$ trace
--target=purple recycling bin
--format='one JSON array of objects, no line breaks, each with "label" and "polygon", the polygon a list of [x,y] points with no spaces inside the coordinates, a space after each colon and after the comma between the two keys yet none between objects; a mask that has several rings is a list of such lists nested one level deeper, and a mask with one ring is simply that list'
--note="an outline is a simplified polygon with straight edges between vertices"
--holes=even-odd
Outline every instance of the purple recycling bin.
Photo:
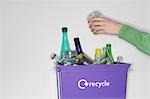
[{"label": "purple recycling bin", "polygon": [[130,66],[130,64],[113,64],[107,65],[101,64],[103,65],[88,65],[70,66],[58,66],[56,70],[57,72],[57,79],[58,95],[58,99],[126,99],[126,94],[127,76],[128,69]]}]

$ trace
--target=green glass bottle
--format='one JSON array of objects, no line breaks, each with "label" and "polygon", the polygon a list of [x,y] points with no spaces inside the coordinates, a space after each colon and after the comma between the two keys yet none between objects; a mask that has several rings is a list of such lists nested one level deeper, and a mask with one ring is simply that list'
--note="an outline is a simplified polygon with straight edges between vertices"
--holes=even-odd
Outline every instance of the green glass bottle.
[{"label": "green glass bottle", "polygon": [[70,47],[68,37],[68,33],[67,35],[68,30],[67,27],[62,27],[62,41],[61,50],[60,57],[62,58],[64,54],[68,53],[70,50],[71,52]]},{"label": "green glass bottle", "polygon": [[109,58],[111,63],[114,63],[114,59],[112,53],[112,51],[111,44],[106,44],[106,57],[108,57]]}]

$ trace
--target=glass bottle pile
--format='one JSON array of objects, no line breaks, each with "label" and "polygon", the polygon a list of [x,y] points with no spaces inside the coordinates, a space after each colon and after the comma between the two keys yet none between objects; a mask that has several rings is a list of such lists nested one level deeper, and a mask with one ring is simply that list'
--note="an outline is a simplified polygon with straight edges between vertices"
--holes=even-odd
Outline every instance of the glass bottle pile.
[{"label": "glass bottle pile", "polygon": [[62,42],[60,55],[59,57],[56,53],[52,53],[50,56],[50,59],[53,60],[54,64],[57,65],[69,66],[70,65],[84,65],[101,64],[118,64],[123,63],[123,57],[118,55],[116,63],[114,60],[114,57],[113,57],[111,44],[106,44],[106,46],[101,49],[100,48],[96,48],[95,50],[95,54],[94,59],[90,58],[82,49],[81,44],[79,38],[79,37],[74,38],[74,43],[76,50],[72,50],[71,51],[69,42],[68,37],[68,31],[67,27],[63,27],[62,30]]}]

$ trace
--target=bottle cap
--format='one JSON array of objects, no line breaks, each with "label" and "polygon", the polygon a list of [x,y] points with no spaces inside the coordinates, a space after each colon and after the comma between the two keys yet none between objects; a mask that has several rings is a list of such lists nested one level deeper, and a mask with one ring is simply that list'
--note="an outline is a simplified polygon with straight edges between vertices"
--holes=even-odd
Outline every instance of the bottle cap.
[{"label": "bottle cap", "polygon": [[62,27],[62,32],[67,32],[67,27]]},{"label": "bottle cap", "polygon": [[79,45],[80,47],[80,44],[79,37],[75,37],[77,38],[74,38],[75,45]]},{"label": "bottle cap", "polygon": [[50,56],[51,59],[54,59],[56,56],[55,52],[54,54],[53,52]]},{"label": "bottle cap", "polygon": [[123,57],[121,56],[117,56],[117,60],[123,60]]},{"label": "bottle cap", "polygon": [[73,41],[78,42],[79,41],[79,37],[77,37],[73,39],[75,40]]},{"label": "bottle cap", "polygon": [[111,44],[106,44],[107,47],[111,47]]}]

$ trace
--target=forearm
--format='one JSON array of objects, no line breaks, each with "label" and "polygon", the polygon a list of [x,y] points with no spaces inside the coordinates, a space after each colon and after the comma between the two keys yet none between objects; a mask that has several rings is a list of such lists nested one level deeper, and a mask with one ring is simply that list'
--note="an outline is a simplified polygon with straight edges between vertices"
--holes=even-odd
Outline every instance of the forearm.
[{"label": "forearm", "polygon": [[120,30],[118,35],[119,37],[120,38],[121,38],[127,41],[132,44],[137,48],[143,52],[148,55],[150,55],[150,34],[145,32],[142,32],[136,29],[126,25],[123,25]]}]

